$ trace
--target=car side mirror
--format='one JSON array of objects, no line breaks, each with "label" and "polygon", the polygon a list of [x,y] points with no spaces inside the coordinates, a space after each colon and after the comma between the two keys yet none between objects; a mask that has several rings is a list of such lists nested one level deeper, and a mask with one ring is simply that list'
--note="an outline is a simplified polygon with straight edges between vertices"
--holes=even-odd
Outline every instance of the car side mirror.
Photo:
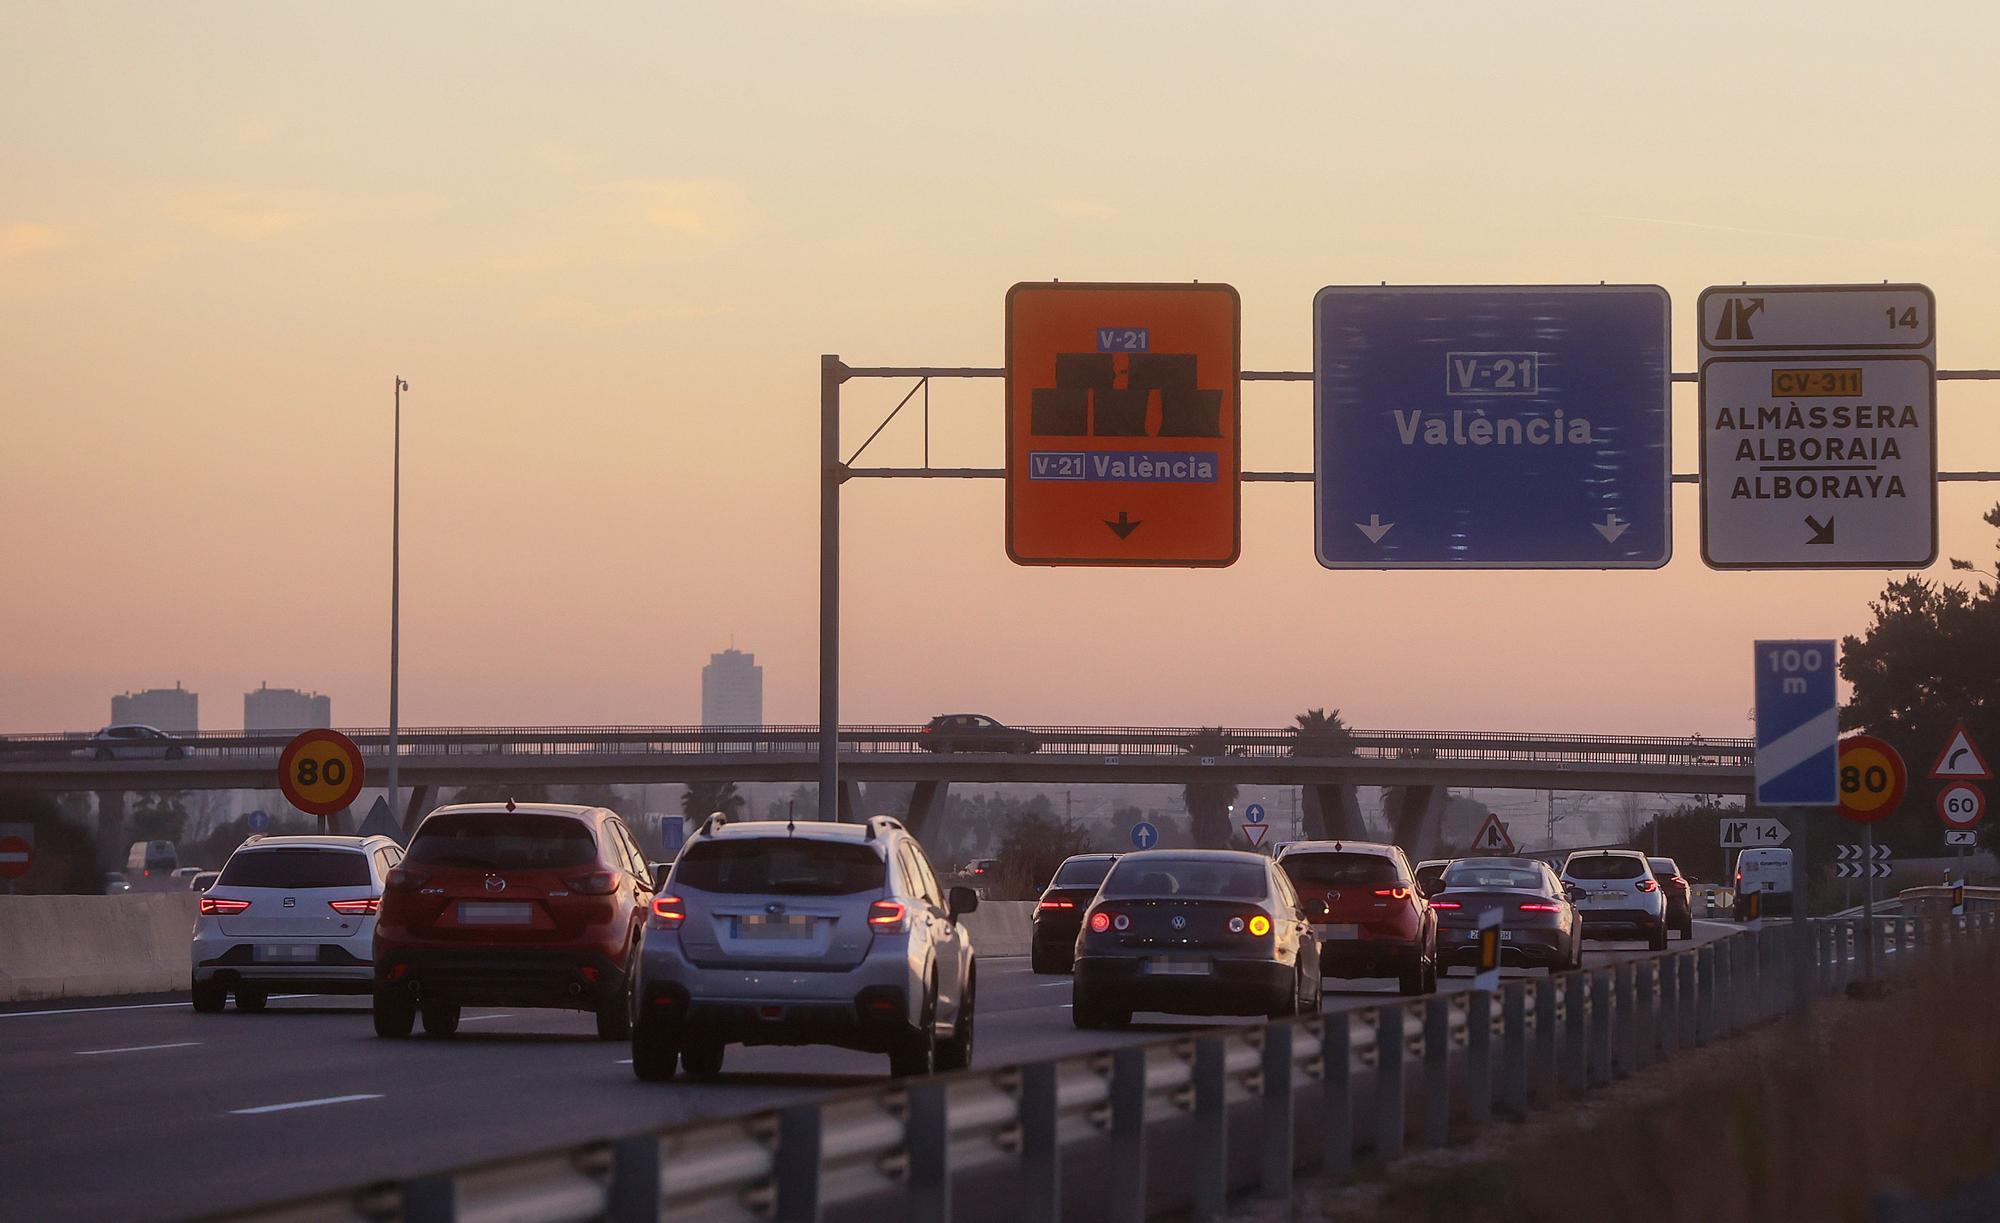
[{"label": "car side mirror", "polygon": [[653,890],[657,892],[664,890],[672,864],[664,862],[654,862],[648,864],[648,868]]},{"label": "car side mirror", "polygon": [[949,889],[948,896],[948,917],[953,921],[978,909],[980,901],[977,891],[970,887],[956,886]]},{"label": "car side mirror", "polygon": [[1579,898],[1581,893],[1575,885],[1569,884],[1565,884],[1563,890],[1564,898],[1573,903]]}]

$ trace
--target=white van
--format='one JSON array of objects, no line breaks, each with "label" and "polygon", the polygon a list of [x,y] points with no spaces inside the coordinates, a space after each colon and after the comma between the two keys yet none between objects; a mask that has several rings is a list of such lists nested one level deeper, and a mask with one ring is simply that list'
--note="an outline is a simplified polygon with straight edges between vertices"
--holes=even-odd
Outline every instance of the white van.
[{"label": "white van", "polygon": [[1733,912],[1736,920],[1745,920],[1748,911],[1749,897],[1753,892],[1758,895],[1760,917],[1790,912],[1792,903],[1792,850],[1788,848],[1752,848],[1740,851],[1735,872],[1736,897]]}]

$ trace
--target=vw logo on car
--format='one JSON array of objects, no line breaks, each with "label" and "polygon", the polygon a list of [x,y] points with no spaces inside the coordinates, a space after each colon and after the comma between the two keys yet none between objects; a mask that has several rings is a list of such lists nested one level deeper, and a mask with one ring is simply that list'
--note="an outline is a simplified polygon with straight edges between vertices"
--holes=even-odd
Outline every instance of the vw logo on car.
[{"label": "vw logo on car", "polygon": [[1171,919],[1171,925],[1173,929],[1177,931],[1185,929],[1186,925],[1186,917],[1177,915]]}]

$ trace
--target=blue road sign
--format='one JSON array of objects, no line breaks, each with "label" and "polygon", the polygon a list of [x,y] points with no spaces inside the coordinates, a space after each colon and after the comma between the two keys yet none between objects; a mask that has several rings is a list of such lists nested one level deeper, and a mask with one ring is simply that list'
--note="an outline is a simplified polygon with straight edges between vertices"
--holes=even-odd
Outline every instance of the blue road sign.
[{"label": "blue road sign", "polygon": [[1325,287],[1314,300],[1316,554],[1328,568],[1659,568],[1671,556],[1670,299],[1654,286],[1439,287]]},{"label": "blue road sign", "polygon": [[264,810],[258,809],[250,812],[246,817],[246,821],[249,831],[253,833],[262,833],[269,825],[269,816]]},{"label": "blue road sign", "polygon": [[1158,830],[1151,822],[1139,821],[1132,826],[1130,835],[1133,846],[1140,850],[1150,849],[1156,845],[1158,840]]},{"label": "blue road sign", "polygon": [[1756,641],[1755,646],[1755,801],[1759,807],[1832,806],[1838,804],[1838,767],[1837,642],[1830,640]]},{"label": "blue road sign", "polygon": [[1260,824],[1266,821],[1266,808],[1260,803],[1252,802],[1245,808],[1245,819],[1252,824]]}]

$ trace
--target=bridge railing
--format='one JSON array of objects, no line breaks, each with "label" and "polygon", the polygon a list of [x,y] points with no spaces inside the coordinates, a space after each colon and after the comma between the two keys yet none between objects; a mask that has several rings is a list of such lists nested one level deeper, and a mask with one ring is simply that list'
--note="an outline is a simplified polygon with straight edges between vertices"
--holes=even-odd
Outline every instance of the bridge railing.
[{"label": "bridge railing", "polygon": [[[1248,1026],[1210,1029],[1091,1053],[855,1090],[772,1110],[597,1141],[396,1182],[371,1183],[224,1217],[244,1223],[356,1220],[428,1223],[503,1217],[516,1223],[599,1218],[617,1223],[872,1217],[947,1223],[954,1218],[1134,1222],[1165,1212],[1217,1220],[1245,1192],[1289,1203],[1301,1171],[1347,1181],[1361,1156],[1389,1162],[1416,1148],[1441,1148],[1500,1117],[1521,1119],[1797,1007],[1791,927],[1776,925],[1740,931],[1699,947],[1477,990]],[[1834,994],[1860,978],[1865,940],[1886,973],[1962,952],[2000,931],[2000,910],[1950,919],[1816,922],[1805,979],[1813,994]]]}]

